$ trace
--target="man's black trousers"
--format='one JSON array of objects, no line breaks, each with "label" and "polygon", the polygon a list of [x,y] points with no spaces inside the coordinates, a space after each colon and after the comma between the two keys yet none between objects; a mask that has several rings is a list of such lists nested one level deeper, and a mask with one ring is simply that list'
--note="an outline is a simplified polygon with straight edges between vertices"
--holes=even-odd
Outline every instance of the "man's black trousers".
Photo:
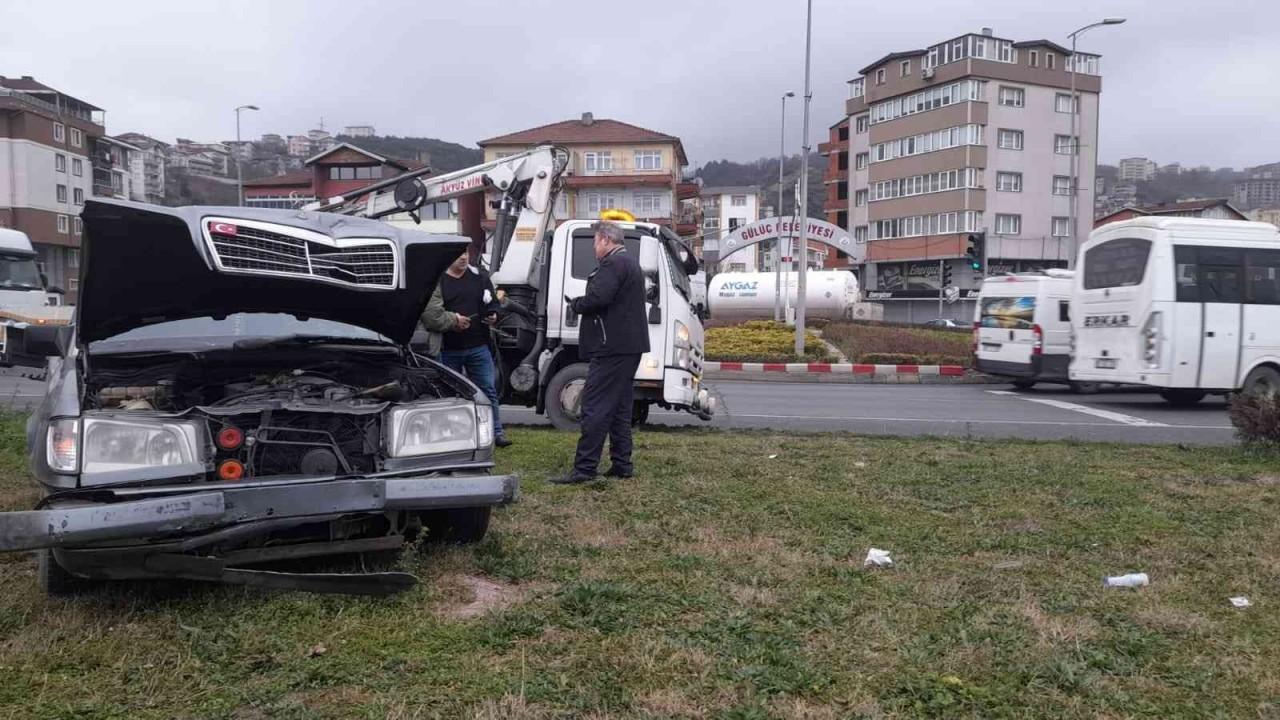
[{"label": "man's black trousers", "polygon": [[606,435],[610,441],[610,452],[613,469],[627,473],[632,471],[632,441],[631,422],[634,397],[634,377],[641,358],[640,354],[602,356],[591,359],[582,399],[581,437],[578,442],[573,474],[583,476],[595,476]]}]

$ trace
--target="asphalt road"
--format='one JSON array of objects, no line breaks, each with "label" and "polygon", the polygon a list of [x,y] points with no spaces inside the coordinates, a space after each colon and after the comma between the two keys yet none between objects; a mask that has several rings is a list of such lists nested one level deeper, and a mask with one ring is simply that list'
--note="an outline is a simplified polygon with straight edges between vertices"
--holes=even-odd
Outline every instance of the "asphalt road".
[{"label": "asphalt road", "polygon": [[[717,382],[709,386],[720,399],[720,412],[711,422],[704,422],[689,414],[654,409],[649,418],[653,425],[847,432],[879,435],[996,438],[1057,439],[1139,443],[1227,444],[1234,441],[1222,397],[1210,397],[1192,408],[1172,408],[1153,393],[1105,390],[1095,395],[1075,395],[1063,388],[1048,385],[1021,392],[1004,385],[927,384],[923,385],[861,384],[817,384],[737,381]],[[43,394],[43,383],[22,378],[12,370],[0,372],[0,403],[21,410],[35,405]],[[548,424],[529,409],[508,406],[502,409],[504,424]]]}]

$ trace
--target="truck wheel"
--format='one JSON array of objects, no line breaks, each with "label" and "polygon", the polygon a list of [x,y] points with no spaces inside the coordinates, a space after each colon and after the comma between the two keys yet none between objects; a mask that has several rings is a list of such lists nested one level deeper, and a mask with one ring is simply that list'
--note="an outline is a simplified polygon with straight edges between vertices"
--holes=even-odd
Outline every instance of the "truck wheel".
[{"label": "truck wheel", "polygon": [[638,427],[646,423],[648,420],[650,409],[650,405],[648,402],[636,401],[633,406],[631,423],[633,427]]},{"label": "truck wheel", "polygon": [[546,390],[546,406],[548,415],[554,427],[561,430],[578,431],[580,427],[582,403],[582,395],[586,382],[589,367],[587,363],[574,363],[564,367],[553,376]]},{"label": "truck wheel", "polygon": [[1275,395],[1280,393],[1280,373],[1271,367],[1264,366],[1253,369],[1246,378],[1242,391],[1244,395]]},{"label": "truck wheel", "polygon": [[1073,381],[1068,384],[1072,393],[1086,395],[1099,393],[1099,384],[1094,382],[1077,382]]},{"label": "truck wheel", "polygon": [[1013,387],[1020,390],[1027,390],[1033,388],[1036,384],[1035,380],[1020,379],[1012,381]]},{"label": "truck wheel", "polygon": [[1179,407],[1187,407],[1192,406],[1198,403],[1208,394],[1204,391],[1192,389],[1171,388],[1160,391],[1160,395],[1168,404]]},{"label": "truck wheel", "polygon": [[486,535],[490,520],[492,508],[486,506],[429,511],[419,514],[426,533],[425,542],[433,544],[469,544],[479,542]]},{"label": "truck wheel", "polygon": [[50,549],[36,550],[37,562],[37,578],[40,589],[49,597],[66,597],[76,595],[91,589],[97,584],[95,581],[84,579],[72,574],[59,565]]}]

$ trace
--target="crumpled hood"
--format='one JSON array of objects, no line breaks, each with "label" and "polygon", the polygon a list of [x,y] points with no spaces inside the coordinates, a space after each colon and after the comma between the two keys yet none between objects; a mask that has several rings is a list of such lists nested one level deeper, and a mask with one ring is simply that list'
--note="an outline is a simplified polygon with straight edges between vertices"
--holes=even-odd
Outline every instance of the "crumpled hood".
[{"label": "crumpled hood", "polygon": [[76,320],[78,340],[87,344],[140,326],[193,317],[220,317],[239,312],[270,312],[337,321],[372,330],[402,344],[407,343],[441,273],[467,247],[467,237],[420,233],[373,220],[325,213],[231,207],[196,206],[173,208],[114,200],[90,200],[83,211],[80,296]]}]

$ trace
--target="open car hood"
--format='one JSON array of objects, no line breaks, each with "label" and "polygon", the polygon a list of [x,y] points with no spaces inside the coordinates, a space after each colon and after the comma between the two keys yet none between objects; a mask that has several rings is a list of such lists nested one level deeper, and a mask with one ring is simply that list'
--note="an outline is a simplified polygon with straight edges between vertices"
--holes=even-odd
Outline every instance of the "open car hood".
[{"label": "open car hood", "polygon": [[195,317],[220,317],[239,312],[267,312],[338,321],[377,332],[403,345],[408,342],[442,271],[461,253],[470,240],[458,235],[436,235],[404,230],[374,220],[324,213],[232,207],[195,206],[172,208],[114,200],[91,200],[84,206],[80,293],[76,320],[78,341],[88,344],[144,325]]}]

